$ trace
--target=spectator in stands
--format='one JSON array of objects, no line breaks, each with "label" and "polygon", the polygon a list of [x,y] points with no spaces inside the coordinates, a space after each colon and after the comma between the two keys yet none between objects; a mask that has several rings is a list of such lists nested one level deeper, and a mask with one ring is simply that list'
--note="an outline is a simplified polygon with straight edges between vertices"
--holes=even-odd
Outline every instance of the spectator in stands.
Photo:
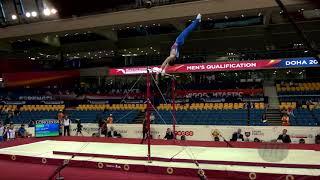
[{"label": "spectator in stands", "polygon": [[6,136],[9,134],[7,134],[9,127],[9,125],[4,125],[3,128],[3,141],[7,141],[8,137]]},{"label": "spectator in stands", "polygon": [[230,141],[238,141],[240,138],[241,141],[245,141],[244,140],[243,134],[241,134],[241,129],[238,129],[237,132],[233,133],[232,138],[231,137]]},{"label": "spectator in stands", "polygon": [[315,144],[320,144],[320,132],[319,134],[315,136]]},{"label": "spectator in stands", "polygon": [[14,115],[19,116],[20,114],[20,110],[21,109],[17,108],[13,111]]},{"label": "spectator in stands", "polygon": [[112,124],[114,119],[113,120],[113,115],[111,113],[107,119],[107,124]]},{"label": "spectator in stands", "polygon": [[295,117],[293,110],[290,106],[287,111],[288,116],[291,117]]},{"label": "spectator in stands", "polygon": [[296,103],[296,107],[297,109],[301,108],[303,104],[302,100],[298,100]]},{"label": "spectator in stands", "polygon": [[22,123],[21,126],[18,130],[18,137],[25,138],[27,137],[27,133],[25,127],[24,123],[23,125]]},{"label": "spectator in stands", "polygon": [[282,120],[282,126],[289,126],[290,124],[289,120],[290,122],[290,120],[289,116],[286,114],[285,113],[282,117],[281,122]]},{"label": "spectator in stands", "polygon": [[77,127],[77,128],[76,136],[78,136],[79,132],[81,136],[83,136],[82,131],[82,127],[83,127],[81,123],[81,120],[80,119],[76,119]]},{"label": "spectator in stands", "polygon": [[5,127],[3,125],[1,121],[0,124],[0,142],[4,141],[4,140],[3,136],[5,131]]},{"label": "spectator in stands", "polygon": [[69,115],[65,115],[63,121],[64,131],[64,135],[65,137],[67,133],[67,136],[70,136],[70,129],[71,121],[68,116]]},{"label": "spectator in stands", "polygon": [[116,131],[115,131],[113,127],[110,127],[110,131],[108,133],[108,137],[117,138],[121,138],[122,137],[121,134]]},{"label": "spectator in stands", "polygon": [[277,139],[278,140],[280,140],[284,143],[291,143],[291,141],[290,137],[287,133],[287,129],[283,129],[283,130],[282,134],[279,135]]},{"label": "spectator in stands", "polygon": [[292,81],[290,81],[289,84],[290,88],[291,87],[294,85]]},{"label": "spectator in stands", "polygon": [[306,103],[308,110],[309,110],[313,109],[311,107],[315,104],[311,101],[313,100],[308,100]]},{"label": "spectator in stands", "polygon": [[10,110],[8,107],[4,109],[5,114],[8,114]]},{"label": "spectator in stands", "polygon": [[28,127],[35,127],[36,123],[35,124],[35,120],[31,120],[28,125]]},{"label": "spectator in stands", "polygon": [[58,114],[57,115],[57,119],[62,123],[64,118],[64,114],[62,110],[59,110]]},{"label": "spectator in stands", "polygon": [[6,115],[5,122],[3,123],[8,124],[11,122],[12,122],[13,116],[13,112],[11,110],[7,109],[6,110]]},{"label": "spectator in stands", "polygon": [[254,104],[251,102],[246,102],[245,105],[246,109],[250,109],[254,108]]},{"label": "spectator in stands", "polygon": [[3,115],[4,113],[4,107],[0,107],[0,115]]},{"label": "spectator in stands", "polygon": [[5,134],[6,132],[7,141],[10,141],[15,139],[15,135],[14,126],[15,125],[11,124],[7,126],[6,130]]},{"label": "spectator in stands", "polygon": [[164,138],[166,140],[170,140],[174,139],[174,135],[171,129],[169,128],[167,128],[166,134]]}]

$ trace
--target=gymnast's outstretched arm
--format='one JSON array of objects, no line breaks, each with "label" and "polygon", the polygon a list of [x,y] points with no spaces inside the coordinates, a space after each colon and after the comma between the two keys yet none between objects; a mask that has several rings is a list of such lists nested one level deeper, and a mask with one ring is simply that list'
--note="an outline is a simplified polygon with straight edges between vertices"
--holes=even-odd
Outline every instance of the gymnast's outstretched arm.
[{"label": "gymnast's outstretched arm", "polygon": [[174,61],[176,59],[176,55],[174,54],[170,54],[165,60],[161,66],[161,71],[162,69],[161,73],[166,69],[170,62]]}]

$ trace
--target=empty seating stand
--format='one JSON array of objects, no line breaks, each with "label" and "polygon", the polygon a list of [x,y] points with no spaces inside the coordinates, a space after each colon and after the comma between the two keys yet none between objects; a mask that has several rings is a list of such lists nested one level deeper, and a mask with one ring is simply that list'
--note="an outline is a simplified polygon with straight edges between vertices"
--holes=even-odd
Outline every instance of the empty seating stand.
[{"label": "empty seating stand", "polygon": [[[243,103],[194,103],[190,104],[176,104],[175,106],[176,110],[228,110],[245,109],[245,104]],[[156,108],[159,110],[172,110],[172,108],[173,108],[171,104],[161,104]],[[257,109],[264,109],[265,107],[264,103],[260,102],[262,103],[254,103],[254,108]]]},{"label": "empty seating stand", "polygon": [[98,111],[96,110],[86,111],[70,110],[66,112],[70,115],[71,118],[76,119],[81,119],[81,122],[84,123],[97,123],[97,116],[99,116],[103,118],[103,119],[107,118],[111,113],[114,119],[113,123],[132,123],[132,121],[136,118],[139,113],[139,111],[137,110],[122,110],[102,111]]},{"label": "empty seating stand", "polygon": [[299,95],[306,94],[308,94],[319,91],[320,89],[320,82],[308,82],[304,83],[295,83],[289,84],[291,83],[285,83],[281,85],[282,84],[276,84],[277,91],[280,93],[284,93],[288,92]]},{"label": "empty seating stand", "polygon": [[[208,125],[247,125],[248,115],[248,111],[244,107],[244,103],[196,103],[192,104],[176,104],[176,120],[177,124]],[[171,112],[173,106],[169,104],[161,104],[158,106],[159,114],[155,114],[156,118],[155,123],[160,124],[172,124],[173,116]],[[250,109],[250,125],[267,125],[261,122],[261,118],[264,112],[264,103],[255,103],[256,109]]]},{"label": "empty seating stand", "polygon": [[313,110],[303,109],[302,108],[294,110],[294,116],[291,116],[290,120],[290,124],[293,126],[319,126],[320,124],[319,118],[320,114],[320,110]]},{"label": "empty seating stand", "polygon": [[[176,104],[176,118],[177,124],[196,125],[228,125],[243,126],[248,125],[248,114],[250,121],[249,125],[254,126],[261,126],[268,125],[261,121],[262,117],[265,112],[263,103],[255,103],[253,108],[248,111],[243,103],[195,103],[191,104]],[[133,123],[139,114],[144,113],[146,106],[145,104],[124,104],[102,105],[90,105],[82,104],[72,110],[65,110],[71,119],[81,119],[82,123],[97,123],[97,117],[107,118],[111,113],[114,118],[114,123]],[[32,120],[51,119],[56,119],[59,111],[65,108],[64,105],[25,105],[20,108],[20,115],[14,116],[13,121],[15,123],[28,123]],[[306,105],[302,108],[296,109],[296,102],[281,102],[280,108],[286,109],[291,108],[294,110],[294,115],[290,120],[291,125],[296,126],[315,126],[320,125],[320,122],[318,118],[320,115],[320,110],[317,105],[313,105],[311,109],[307,109]],[[161,104],[157,107],[159,115],[154,112],[156,124],[172,124],[172,105],[168,104]],[[14,111],[18,106],[5,106]]]},{"label": "empty seating stand", "polygon": [[289,83],[276,84],[276,88],[278,93],[279,99],[281,102],[288,101],[294,101],[305,102],[309,100],[315,101],[319,101],[320,99],[319,93],[320,89],[320,82],[306,82],[292,83],[293,82]]},{"label": "empty seating stand", "polygon": [[[244,126],[247,125],[248,114],[246,110],[190,110],[183,111],[176,111],[176,120],[177,124],[198,125],[240,125]],[[156,118],[155,123],[160,124],[171,124],[173,117],[170,111],[163,110],[159,111],[160,117],[157,113],[155,116]],[[250,125],[257,125],[255,126],[266,125],[261,122],[262,113],[263,115],[264,110],[250,110]]]},{"label": "empty seating stand", "polygon": [[145,104],[115,104],[111,105],[107,104],[80,104],[76,109],[79,111],[89,111],[96,110],[100,111],[109,110],[133,110],[144,111],[146,109],[147,105]]},{"label": "empty seating stand", "polygon": [[56,111],[63,110],[65,107],[65,105],[23,105],[20,109],[20,111],[30,111],[28,112],[35,111]]},{"label": "empty seating stand", "polygon": [[[97,116],[104,118],[108,117],[111,113],[113,115],[115,123],[131,123],[137,116],[140,112],[145,110],[146,105],[142,104],[118,104],[114,105],[80,105],[73,110],[65,110],[66,114],[68,114],[71,119],[81,119],[82,123],[97,123]],[[64,110],[65,106],[63,105],[25,105],[20,108],[21,114],[14,116],[13,121],[15,123],[28,123],[32,120],[51,119],[56,119],[58,114],[59,110]]]}]

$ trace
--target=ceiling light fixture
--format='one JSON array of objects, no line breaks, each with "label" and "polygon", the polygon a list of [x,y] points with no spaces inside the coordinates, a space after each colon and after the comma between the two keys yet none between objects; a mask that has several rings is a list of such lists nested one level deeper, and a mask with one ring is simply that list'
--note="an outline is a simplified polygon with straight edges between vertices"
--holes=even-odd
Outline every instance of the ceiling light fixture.
[{"label": "ceiling light fixture", "polygon": [[12,20],[16,20],[17,18],[17,16],[15,15],[13,15],[11,16]]}]

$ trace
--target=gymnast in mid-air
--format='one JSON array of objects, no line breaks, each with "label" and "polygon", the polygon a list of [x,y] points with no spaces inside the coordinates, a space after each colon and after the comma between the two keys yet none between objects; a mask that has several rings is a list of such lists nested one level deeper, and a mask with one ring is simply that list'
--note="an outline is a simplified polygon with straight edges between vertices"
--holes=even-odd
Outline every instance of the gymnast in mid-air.
[{"label": "gymnast in mid-air", "polygon": [[176,39],[174,44],[172,46],[170,52],[170,54],[166,59],[161,66],[161,74],[164,75],[165,73],[165,71],[168,65],[173,65],[175,60],[178,58],[179,58],[179,50],[184,43],[185,40],[188,35],[194,30],[198,27],[201,21],[201,14],[198,14],[195,20],[186,28],[183,31]]}]

